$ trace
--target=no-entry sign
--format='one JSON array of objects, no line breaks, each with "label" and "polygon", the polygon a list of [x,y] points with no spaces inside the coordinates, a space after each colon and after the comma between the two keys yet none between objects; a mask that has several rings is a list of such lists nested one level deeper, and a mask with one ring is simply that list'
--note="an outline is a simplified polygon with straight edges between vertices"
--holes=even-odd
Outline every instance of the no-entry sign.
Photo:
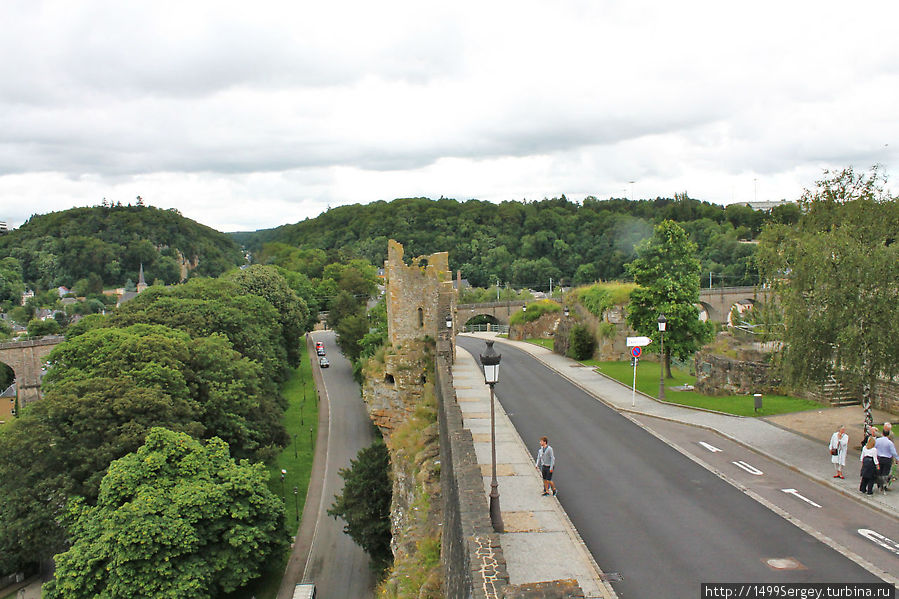
[{"label": "no-entry sign", "polygon": [[633,357],[637,358],[641,356],[642,351],[641,347],[637,346],[636,346],[631,349],[631,353]]}]

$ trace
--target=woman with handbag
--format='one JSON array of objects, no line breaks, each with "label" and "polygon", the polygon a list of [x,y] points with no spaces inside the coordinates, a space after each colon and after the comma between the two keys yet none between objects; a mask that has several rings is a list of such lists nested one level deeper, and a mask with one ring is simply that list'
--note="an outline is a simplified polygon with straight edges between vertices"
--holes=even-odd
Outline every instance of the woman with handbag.
[{"label": "woman with handbag", "polygon": [[843,472],[843,467],[845,466],[849,440],[848,434],[845,431],[845,426],[840,426],[837,432],[832,435],[829,446],[831,457],[831,462],[835,465],[836,471],[834,478],[844,479]]},{"label": "woman with handbag", "polygon": [[861,480],[859,491],[869,495],[873,495],[873,487],[878,473],[877,458],[877,452],[875,448],[875,436],[870,436],[865,446],[861,452],[861,458],[862,466],[860,474]]}]

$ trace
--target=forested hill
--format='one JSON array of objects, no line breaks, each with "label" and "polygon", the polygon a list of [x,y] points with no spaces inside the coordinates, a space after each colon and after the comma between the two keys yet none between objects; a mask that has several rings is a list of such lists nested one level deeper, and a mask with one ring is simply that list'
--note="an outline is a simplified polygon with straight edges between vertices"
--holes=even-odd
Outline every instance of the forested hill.
[{"label": "forested hill", "polygon": [[73,208],[65,211],[33,216],[20,227],[0,237],[0,258],[15,257],[21,266],[23,281],[31,288],[44,290],[62,285],[72,288],[79,280],[89,280],[96,287],[98,277],[106,287],[122,286],[129,280],[136,284],[141,263],[148,283],[158,279],[167,284],[178,282],[181,278],[182,258],[194,264],[196,274],[215,276],[242,263],[243,259],[239,246],[227,235],[184,217],[177,211],[139,205]]},{"label": "forested hill", "polygon": [[448,250],[452,270],[460,269],[473,285],[485,287],[500,281],[520,288],[547,289],[550,279],[574,284],[625,277],[624,265],[634,259],[634,244],[649,236],[654,225],[667,218],[680,222],[698,245],[706,279],[711,271],[715,285],[755,284],[758,278],[752,259],[755,246],[749,243],[767,222],[793,223],[799,218],[798,206],[788,203],[766,213],[742,205],[720,206],[678,194],[675,198],[633,201],[618,199],[603,201],[590,197],[579,203],[560,198],[525,203],[512,201],[494,204],[487,201],[415,198],[333,208],[314,219],[253,233],[234,233],[232,237],[258,255],[264,244],[279,243],[359,256],[378,264],[383,263],[389,237],[402,242],[409,257]]}]

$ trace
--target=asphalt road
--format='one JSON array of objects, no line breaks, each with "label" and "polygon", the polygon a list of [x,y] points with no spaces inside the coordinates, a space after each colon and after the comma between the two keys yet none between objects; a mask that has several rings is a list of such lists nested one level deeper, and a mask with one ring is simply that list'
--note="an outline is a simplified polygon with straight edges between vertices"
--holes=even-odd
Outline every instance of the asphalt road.
[{"label": "asphalt road", "polygon": [[[548,436],[558,458],[554,478],[559,489],[559,500],[602,569],[623,579],[612,584],[621,598],[674,597],[698,597],[702,582],[882,582],[877,577],[784,519],[640,427],[579,389],[533,358],[508,346],[501,346],[502,363],[495,395],[534,454],[541,435]],[[457,343],[477,356],[485,348],[482,340],[459,336]]]},{"label": "asphalt road", "polygon": [[348,466],[359,450],[371,444],[374,439],[371,422],[361,399],[359,385],[352,379],[352,365],[339,353],[332,330],[313,333],[314,340],[324,342],[330,367],[321,371],[330,406],[328,445],[322,497],[310,553],[302,580],[316,582],[316,596],[326,598],[339,597],[364,599],[373,596],[374,581],[369,568],[369,559],[366,553],[343,532],[344,522],[328,516],[326,512],[344,485],[338,469]]},{"label": "asphalt road", "polygon": [[[851,553],[895,580],[899,575],[899,520],[800,474],[776,461],[749,450],[737,443],[706,429],[641,415],[635,419],[736,484],[744,488],[811,531],[827,538],[829,545],[840,547],[840,551]],[[838,483],[852,495],[859,492],[858,462],[848,461],[846,468],[847,479]],[[829,462],[829,455],[822,455],[822,460]]]}]

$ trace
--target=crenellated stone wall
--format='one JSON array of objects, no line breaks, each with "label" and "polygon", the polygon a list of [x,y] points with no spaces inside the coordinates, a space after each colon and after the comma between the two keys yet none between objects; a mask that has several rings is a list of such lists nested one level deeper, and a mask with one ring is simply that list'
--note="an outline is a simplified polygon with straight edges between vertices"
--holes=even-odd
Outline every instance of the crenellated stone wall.
[{"label": "crenellated stone wall", "polygon": [[446,330],[446,319],[456,312],[456,293],[453,287],[448,264],[448,252],[442,252],[414,258],[410,266],[403,262],[404,249],[402,245],[391,239],[388,243],[388,257],[385,263],[386,285],[386,299],[389,342],[396,348],[407,342],[428,337],[435,341],[439,333]]}]

